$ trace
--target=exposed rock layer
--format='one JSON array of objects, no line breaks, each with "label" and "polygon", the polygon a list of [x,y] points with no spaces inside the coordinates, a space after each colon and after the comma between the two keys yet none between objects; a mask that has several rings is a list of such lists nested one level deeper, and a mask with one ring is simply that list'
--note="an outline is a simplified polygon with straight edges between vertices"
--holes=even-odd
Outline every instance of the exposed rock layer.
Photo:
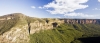
[{"label": "exposed rock layer", "polygon": [[61,19],[59,20],[64,20],[64,23],[73,24],[77,24],[75,23],[80,24],[94,24],[98,23],[98,20],[94,19]]}]

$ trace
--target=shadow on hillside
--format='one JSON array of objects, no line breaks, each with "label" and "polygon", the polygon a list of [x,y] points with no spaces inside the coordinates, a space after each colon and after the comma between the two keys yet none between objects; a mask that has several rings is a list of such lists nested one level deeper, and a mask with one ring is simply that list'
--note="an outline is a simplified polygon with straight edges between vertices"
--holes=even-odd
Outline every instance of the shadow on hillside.
[{"label": "shadow on hillside", "polygon": [[79,38],[80,41],[84,43],[100,43],[100,37],[91,37],[87,38]]}]

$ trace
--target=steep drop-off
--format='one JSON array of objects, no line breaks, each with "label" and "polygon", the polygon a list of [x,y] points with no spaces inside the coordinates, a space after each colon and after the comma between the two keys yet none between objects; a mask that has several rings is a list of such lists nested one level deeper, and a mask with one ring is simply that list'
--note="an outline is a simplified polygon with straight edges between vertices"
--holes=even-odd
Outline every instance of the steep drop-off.
[{"label": "steep drop-off", "polygon": [[91,24],[62,24],[56,28],[52,30],[40,31],[42,32],[31,34],[30,37],[30,43],[100,43],[99,39],[100,37],[100,26],[98,23],[97,25]]},{"label": "steep drop-off", "polygon": [[57,22],[55,23],[59,23],[58,25],[62,24],[61,23],[62,22],[57,19],[52,19],[52,18],[47,20],[49,20],[48,24],[46,21],[47,19],[36,18],[27,16],[21,13],[15,13],[13,14],[5,15],[0,17],[0,43],[29,43],[29,39],[30,39],[29,35],[32,34],[39,32],[40,30],[44,30],[53,29],[54,28],[52,23]]}]

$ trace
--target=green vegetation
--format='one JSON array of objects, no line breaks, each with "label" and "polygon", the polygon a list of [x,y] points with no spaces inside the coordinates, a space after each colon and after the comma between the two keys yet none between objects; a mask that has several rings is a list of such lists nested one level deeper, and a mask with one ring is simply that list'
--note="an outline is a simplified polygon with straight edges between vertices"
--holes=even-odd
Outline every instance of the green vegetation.
[{"label": "green vegetation", "polygon": [[[0,20],[0,35],[1,35],[6,32],[8,31],[13,27],[20,24],[24,24],[28,22],[24,19],[26,19],[24,15],[20,13],[14,13],[16,14],[11,14],[0,17],[1,18],[5,19],[4,20]],[[4,18],[8,18],[7,17],[11,18],[11,19],[8,20]],[[10,17],[14,17],[12,18]]]},{"label": "green vegetation", "polygon": [[37,33],[30,35],[30,43],[83,43],[79,40],[78,39],[78,38],[82,38],[91,37],[96,37],[100,36],[99,32],[100,34],[100,25],[98,24],[63,24],[54,29],[50,30],[45,30],[38,33]]},{"label": "green vegetation", "polygon": [[[12,14],[6,15],[0,17],[0,19],[4,19],[2,20],[0,20],[0,35],[1,35],[6,32],[10,30],[11,28],[15,26],[19,26],[22,25],[22,26],[27,24],[30,25],[28,24],[35,22],[33,21],[38,21],[43,23],[46,22],[42,20],[42,19],[30,17],[28,16],[26,16],[20,13],[16,13]],[[7,17],[12,18],[8,20],[7,21]]]},{"label": "green vegetation", "polygon": [[14,18],[16,19],[7,20],[3,20],[5,21],[0,22],[0,35],[9,30],[14,26],[15,26],[16,22],[17,24],[18,19]]},{"label": "green vegetation", "polygon": [[[61,24],[61,25],[51,30],[41,30],[40,32],[36,33],[30,35],[30,41],[28,42],[33,43],[81,43],[83,42],[79,39],[81,38],[96,37],[100,37],[100,24]],[[34,21],[38,21],[39,22],[44,23],[47,21],[45,20],[49,20],[46,22],[50,22],[55,20],[57,19],[49,19],[45,18],[47,19],[42,19],[29,17],[19,13],[15,14],[9,15],[8,16],[4,16],[0,17],[0,18],[13,17],[15,17],[13,19],[5,20],[1,20],[0,23],[0,35],[1,35],[6,32],[10,30],[12,27],[22,25],[23,27],[24,24],[28,24],[30,26],[29,24],[32,23],[34,23]]]},{"label": "green vegetation", "polygon": [[26,16],[26,19],[28,23],[34,23],[34,21],[38,21],[44,23],[46,22],[43,20],[43,19],[31,17]]},{"label": "green vegetation", "polygon": [[42,31],[38,33],[36,33],[32,35],[30,35],[30,43],[70,43],[75,39],[80,38],[78,37],[82,37],[83,33],[82,35],[82,32],[78,31],[71,27],[65,24],[62,25],[52,30],[48,30]]},{"label": "green vegetation", "polygon": [[74,24],[73,26],[75,29],[84,33],[83,37],[96,37],[100,36],[99,32],[100,34],[100,24]]}]

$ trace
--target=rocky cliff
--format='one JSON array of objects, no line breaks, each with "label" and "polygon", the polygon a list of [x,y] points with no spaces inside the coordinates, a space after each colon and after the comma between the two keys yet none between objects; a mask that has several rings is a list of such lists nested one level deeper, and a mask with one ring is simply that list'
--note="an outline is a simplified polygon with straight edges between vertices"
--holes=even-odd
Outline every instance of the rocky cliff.
[{"label": "rocky cliff", "polygon": [[47,18],[36,18],[27,16],[20,13],[15,13],[13,14],[5,15],[0,17],[0,43],[28,43],[29,39],[30,39],[29,35],[32,34],[37,33],[41,30],[44,30],[53,29],[63,23],[73,24],[77,24],[75,23],[80,24],[96,24],[100,23],[100,20],[92,19],[61,19]]},{"label": "rocky cliff", "polygon": [[59,20],[64,20],[64,23],[73,24],[95,24],[100,21],[97,20],[95,19],[61,19]]},{"label": "rocky cliff", "polygon": [[[28,43],[29,38],[28,27],[26,19],[25,21],[25,16],[24,15],[19,13],[17,13],[13,14],[7,15],[0,17],[4,20],[0,20],[0,43]],[[9,19],[6,18],[11,18]],[[19,14],[21,15],[18,15]],[[12,20],[12,18],[13,18],[13,19]]]},{"label": "rocky cliff", "polygon": [[[37,18],[26,16],[20,13],[15,13],[13,14],[5,15],[0,17],[0,43],[28,43],[29,39],[30,39],[29,35],[32,34],[39,32],[40,30],[44,30],[53,29],[55,27],[56,27],[62,23],[61,21],[57,19],[54,19],[50,18],[52,19],[48,18],[50,19],[45,19]],[[60,24],[57,24],[58,23]]]}]

